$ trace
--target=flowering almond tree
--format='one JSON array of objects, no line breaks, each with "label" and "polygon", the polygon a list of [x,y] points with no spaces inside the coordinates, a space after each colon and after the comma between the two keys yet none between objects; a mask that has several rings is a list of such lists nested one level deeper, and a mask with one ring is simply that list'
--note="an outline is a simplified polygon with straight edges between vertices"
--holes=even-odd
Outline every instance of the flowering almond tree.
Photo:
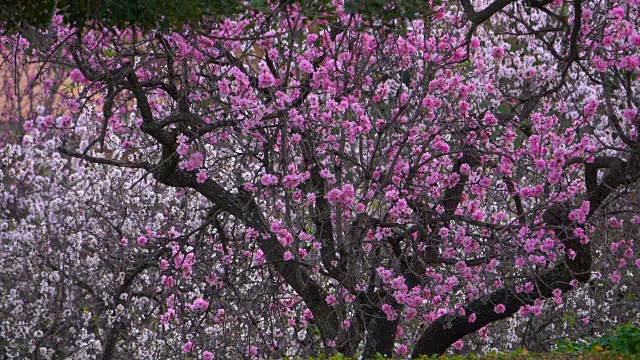
[{"label": "flowering almond tree", "polygon": [[7,356],[41,358],[179,358],[273,358],[339,352],[349,355],[421,356],[465,348],[465,336],[514,315],[525,319],[562,306],[572,291],[595,276],[612,288],[629,288],[638,279],[637,243],[629,232],[640,220],[635,188],[640,175],[639,104],[640,7],[637,1],[463,1],[434,3],[416,20],[381,21],[346,12],[342,1],[335,1],[325,16],[309,20],[296,5],[201,22],[199,27],[141,32],[134,28],[72,29],[56,16],[48,29],[2,38],[3,114],[1,253],[0,352]]}]

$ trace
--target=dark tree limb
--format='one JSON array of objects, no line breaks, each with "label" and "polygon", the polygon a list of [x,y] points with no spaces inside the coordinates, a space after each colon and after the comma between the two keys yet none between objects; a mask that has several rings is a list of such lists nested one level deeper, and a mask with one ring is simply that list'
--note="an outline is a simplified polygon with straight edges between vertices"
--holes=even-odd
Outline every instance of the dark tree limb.
[{"label": "dark tree limb", "polygon": [[600,73],[601,79],[603,86],[603,92],[605,100],[606,111],[608,119],[610,123],[613,127],[616,133],[624,143],[632,147],[633,147],[636,142],[632,140],[624,133],[620,124],[620,120],[615,114],[611,99],[612,98],[611,87],[608,83],[604,73]]},{"label": "dark tree limb", "polygon": [[[379,353],[386,356],[392,356],[395,339],[395,335],[399,320],[388,320],[386,314],[379,309],[379,304],[372,306],[369,310],[374,314],[367,323],[368,334],[363,355],[364,358],[370,358]],[[409,289],[420,284],[420,279],[415,275],[419,273],[424,274],[425,263],[433,263],[439,257],[432,243],[431,238],[426,232],[428,214],[435,213],[436,204],[431,212],[424,214],[422,220],[424,224],[425,232],[422,236],[422,241],[427,243],[426,254],[420,258],[406,258],[397,245],[394,251],[400,262],[400,271],[405,278],[405,283]],[[450,221],[461,200],[462,194],[469,178],[465,175],[460,174],[460,181],[454,186],[447,189],[438,205],[444,208],[444,214],[439,219],[441,227]],[[462,164],[467,164],[472,167],[477,166],[480,162],[478,158],[469,150],[455,163],[452,171],[459,174]],[[391,295],[386,295],[384,301],[393,307],[397,313],[401,313],[403,306],[397,303]],[[415,267],[421,269],[416,272]],[[411,266],[417,263],[419,266]]]},{"label": "dark tree limb", "polygon": [[628,183],[627,175],[625,175],[626,161],[620,158],[612,156],[600,156],[594,158],[593,162],[589,163],[583,158],[574,158],[567,161],[564,166],[565,168],[575,164],[584,164],[585,168],[585,183],[587,194],[590,194],[597,190],[597,174],[599,169],[607,168],[610,170],[609,177],[617,182],[624,183]]},{"label": "dark tree limb", "polygon": [[[379,309],[379,305],[369,307],[368,310],[374,314],[368,323],[367,327],[368,335],[366,339],[363,355],[363,359],[371,359],[377,354],[392,358],[395,341],[395,336],[399,322],[399,320],[388,320],[385,313]],[[401,310],[401,306],[389,295],[385,296],[389,303],[396,311]]]},{"label": "dark tree limb", "polygon": [[339,261],[336,250],[331,217],[331,210],[330,205],[325,197],[327,186],[325,179],[321,177],[319,169],[320,165],[315,156],[312,143],[308,136],[304,136],[303,140],[300,144],[304,159],[310,168],[310,183],[315,193],[317,194],[316,199],[315,206],[311,208],[311,217],[316,229],[318,237],[322,245],[321,252],[322,263],[327,271],[338,280],[345,277],[338,270],[337,265]]},{"label": "dark tree limb", "polygon": [[[518,311],[520,307],[529,304],[533,304],[536,299],[550,297],[554,288],[558,288],[567,292],[571,287],[568,283],[575,278],[579,278],[586,282],[588,278],[589,260],[573,270],[580,270],[582,275],[574,273],[564,261],[560,263],[534,280],[535,287],[534,292],[527,294],[516,294],[514,288],[502,289],[467,303],[464,307],[467,314],[476,314],[476,321],[470,324],[468,316],[446,315],[439,318],[428,327],[415,345],[413,353],[414,358],[423,355],[429,356],[443,353],[454,343],[468,334],[472,333],[493,322],[510,317]],[[495,304],[504,304],[506,308],[505,313],[497,314],[494,310]]]},{"label": "dark tree limb", "polygon": [[[256,242],[264,253],[266,259],[304,301],[312,312],[323,338],[328,339],[334,339],[338,336],[339,320],[336,311],[327,305],[325,301],[326,294],[320,285],[312,279],[308,270],[301,267],[297,262],[283,261],[284,249],[274,235]],[[169,186],[175,187],[192,188],[216,205],[222,210],[241,220],[248,226],[253,228],[260,233],[267,234],[271,233],[266,221],[258,205],[249,195],[242,193],[236,195],[229,192],[214,180],[208,179],[203,183],[197,182],[195,173],[177,170],[168,178],[164,179],[164,183]]]},{"label": "dark tree limb", "polygon": [[461,4],[466,14],[474,25],[477,26],[481,24],[487,20],[492,16],[507,6],[514,2],[513,0],[497,0],[495,1],[483,10],[479,12],[476,12],[472,5],[470,0],[461,0]]},{"label": "dark tree limb", "polygon": [[[122,294],[129,293],[131,286],[139,274],[149,268],[154,267],[156,263],[155,258],[151,261],[146,261],[138,265],[134,268],[126,272],[124,280],[122,284],[117,291],[114,297],[115,301],[112,308],[114,310],[125,301],[121,297]],[[126,326],[120,321],[116,321],[107,331],[105,338],[105,343],[101,360],[109,360],[113,358],[118,339],[122,331],[126,329]]]},{"label": "dark tree limb", "polygon": [[513,182],[511,178],[507,177],[504,177],[503,179],[511,196],[513,197],[515,205],[516,205],[516,212],[519,218],[521,218],[526,221],[526,219],[524,219],[525,215],[521,197],[519,193],[517,191]]},{"label": "dark tree limb", "polygon": [[[583,283],[589,280],[592,257],[589,243],[583,244],[573,234],[574,224],[568,219],[569,209],[561,204],[555,204],[548,209],[543,216],[543,220],[548,227],[553,228],[556,235],[566,247],[566,256],[551,269],[543,272],[528,280],[533,283],[535,288],[533,292],[528,294],[517,294],[514,286],[499,290],[470,302],[464,305],[467,314],[475,313],[477,317],[475,322],[469,323],[467,316],[447,315],[439,318],[427,327],[415,345],[412,356],[443,354],[453,343],[491,323],[509,317],[518,311],[521,306],[533,304],[536,299],[545,299],[551,296],[554,289],[559,288],[564,292],[569,291],[574,287],[569,284],[573,279]],[[637,181],[640,176],[640,156],[634,154],[629,161],[634,166],[624,166],[624,176],[620,177],[617,171],[609,170],[601,182],[592,192],[588,193],[587,199],[590,203],[589,217],[594,214],[609,194],[619,186],[625,184],[630,180]],[[495,313],[494,308],[495,304],[504,304],[506,308],[505,312],[501,314]],[[575,256],[569,255],[570,250],[575,251]]]},{"label": "dark tree limb", "polygon": [[92,163],[101,164],[119,167],[130,168],[145,168],[150,165],[146,162],[135,163],[124,161],[100,158],[80,153],[67,149],[65,145],[64,141],[63,144],[57,148],[59,152],[68,156],[88,161]]},{"label": "dark tree limb", "polygon": [[258,246],[264,253],[266,259],[277,273],[282,276],[285,280],[303,300],[312,312],[323,339],[332,340],[337,338],[340,327],[340,322],[337,312],[326,304],[325,299],[326,295],[322,287],[312,279],[309,270],[303,267],[297,262],[283,260],[284,249],[270,230],[260,208],[251,195],[240,189],[238,194],[231,193],[218,183],[211,179],[206,179],[203,183],[199,183],[194,172],[183,171],[177,168],[178,157],[176,153],[177,144],[176,135],[164,129],[158,128],[144,90],[134,72],[130,72],[127,76],[130,88],[136,99],[143,121],[141,130],[156,139],[162,146],[162,158],[157,165],[147,165],[146,169],[151,172],[157,181],[168,186],[193,189],[208,199],[221,210],[230,214],[240,220],[245,224],[262,234],[271,234],[268,238],[257,241]]}]

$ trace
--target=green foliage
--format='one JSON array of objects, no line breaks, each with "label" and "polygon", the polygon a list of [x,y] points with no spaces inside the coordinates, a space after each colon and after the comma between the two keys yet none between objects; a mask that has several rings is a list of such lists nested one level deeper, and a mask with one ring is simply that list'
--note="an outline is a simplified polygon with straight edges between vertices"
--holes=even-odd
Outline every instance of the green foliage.
[{"label": "green foliage", "polygon": [[244,10],[242,0],[84,0],[26,0],[22,1],[8,0],[0,0],[0,19],[7,21],[4,25],[6,31],[13,33],[26,24],[38,28],[46,27],[50,22],[52,17],[56,12],[64,17],[65,22],[74,25],[85,25],[89,23],[99,24],[105,26],[125,27],[134,24],[145,31],[158,26],[162,28],[177,28],[186,24],[194,25],[205,16],[222,15],[231,15]]},{"label": "green foliage", "polygon": [[[363,14],[363,15],[384,20],[395,19],[399,18],[408,19],[420,18],[421,16],[430,12],[430,7],[429,2],[421,0],[390,1],[384,0],[345,0],[345,9],[347,12]],[[435,5],[441,1],[434,1]]]},{"label": "green foliage", "polygon": [[316,357],[309,357],[309,359],[307,360],[349,360],[349,358],[348,358],[343,355],[339,353],[340,354],[331,355],[321,354]]},{"label": "green foliage", "polygon": [[0,0],[0,22],[7,31],[11,32],[15,32],[21,24],[48,24],[53,16],[53,11],[56,1],[54,0],[23,0],[19,1],[11,0]]},{"label": "green foliage", "polygon": [[[55,13],[63,16],[65,23],[80,26],[94,25],[123,28],[133,25],[145,31],[156,27],[178,29],[185,25],[196,26],[206,16],[228,16],[251,10],[268,13],[272,10],[273,1],[261,0],[81,0],[0,0],[0,25],[4,28],[4,32],[15,33],[27,25],[37,28],[47,27]],[[414,0],[389,2],[385,0],[347,0],[345,7],[348,12],[358,13],[377,19],[385,20],[401,18],[417,18],[430,12],[429,3],[421,0]],[[335,9],[328,0],[281,0],[280,5],[297,4],[308,19],[322,18],[331,21],[335,18]]]},{"label": "green foliage", "polygon": [[588,353],[607,352],[617,354],[625,354],[640,355],[640,328],[630,324],[626,324],[619,327],[613,331],[599,338],[590,338],[577,342],[563,342],[555,344],[558,346],[556,352],[575,353],[590,352]]}]

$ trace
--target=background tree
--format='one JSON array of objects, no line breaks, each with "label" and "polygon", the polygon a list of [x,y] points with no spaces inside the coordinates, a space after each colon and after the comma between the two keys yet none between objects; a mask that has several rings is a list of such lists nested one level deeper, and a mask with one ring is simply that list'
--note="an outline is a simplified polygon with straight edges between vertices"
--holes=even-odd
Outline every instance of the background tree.
[{"label": "background tree", "polygon": [[[4,145],[3,169],[3,275],[2,330],[5,354],[76,357],[175,356],[185,352],[206,358],[303,356],[331,352],[417,356],[465,348],[464,336],[479,331],[486,338],[488,324],[517,315],[523,323],[558,308],[573,306],[572,290],[587,282],[616,292],[602,301],[609,307],[613,297],[637,296],[637,246],[630,232],[640,220],[634,188],[640,175],[637,141],[639,10],[629,2],[577,2],[492,2],[479,11],[471,2],[432,4],[419,20],[373,20],[334,3],[335,19],[308,19],[296,4],[265,13],[250,12],[180,30],[123,28],[73,29],[56,16],[36,47],[21,35],[3,38],[7,120],[20,123],[24,134]],[[43,106],[18,112],[21,96],[37,91]],[[637,304],[616,309],[621,321],[630,318]],[[15,74],[29,74],[24,92]],[[585,324],[591,318],[575,309],[578,322]],[[41,68],[33,77],[33,63]]]},{"label": "background tree", "polygon": [[177,1],[149,0],[126,1],[120,0],[90,0],[80,1],[70,0],[60,1],[39,0],[35,1],[0,1],[0,18],[5,21],[5,31],[16,32],[29,26],[37,28],[43,28],[49,25],[54,15],[61,15],[66,23],[84,26],[88,23],[108,27],[123,27],[135,25],[145,29],[150,29],[159,26],[164,28],[171,27],[180,27],[186,24],[193,24],[207,16],[236,14],[243,10],[242,3],[234,0],[181,0]]}]

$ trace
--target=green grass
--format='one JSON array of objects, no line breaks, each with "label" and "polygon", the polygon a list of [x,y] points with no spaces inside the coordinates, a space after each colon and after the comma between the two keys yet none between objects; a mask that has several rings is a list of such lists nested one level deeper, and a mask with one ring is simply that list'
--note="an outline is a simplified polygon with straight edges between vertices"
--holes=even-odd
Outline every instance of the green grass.
[{"label": "green grass", "polygon": [[640,359],[640,328],[630,324],[626,324],[620,326],[614,330],[599,338],[588,338],[578,342],[561,342],[556,344],[557,348],[556,353],[596,353],[600,352],[616,354],[627,354],[634,355]]}]

